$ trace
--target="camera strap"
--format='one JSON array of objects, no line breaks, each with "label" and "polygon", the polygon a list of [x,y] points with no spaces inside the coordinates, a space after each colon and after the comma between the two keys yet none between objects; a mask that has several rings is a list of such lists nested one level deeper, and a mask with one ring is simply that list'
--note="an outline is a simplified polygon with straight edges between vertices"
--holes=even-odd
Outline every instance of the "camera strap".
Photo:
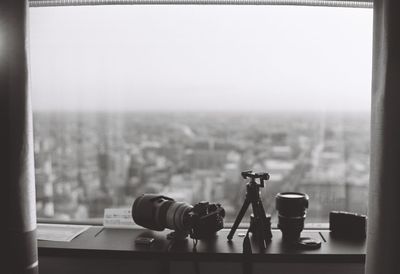
[{"label": "camera strap", "polygon": [[[197,255],[195,255],[194,254],[193,259],[194,273],[196,274],[200,274],[200,272],[199,263],[197,259]],[[193,238],[192,241],[193,239],[193,247],[192,252],[195,254],[197,253],[197,248],[198,240]]]},{"label": "camera strap", "polygon": [[[170,274],[170,261],[168,257],[169,256],[165,256],[165,257],[161,259],[161,273],[164,274]],[[171,250],[173,246],[175,243],[175,239],[171,238],[168,243],[168,244],[165,249],[165,253],[168,254]]]},{"label": "camera strap", "polygon": [[251,260],[252,250],[250,238],[249,236],[250,228],[247,231],[245,238],[244,236],[243,245],[243,262],[242,264],[243,274],[252,274],[252,262]]}]

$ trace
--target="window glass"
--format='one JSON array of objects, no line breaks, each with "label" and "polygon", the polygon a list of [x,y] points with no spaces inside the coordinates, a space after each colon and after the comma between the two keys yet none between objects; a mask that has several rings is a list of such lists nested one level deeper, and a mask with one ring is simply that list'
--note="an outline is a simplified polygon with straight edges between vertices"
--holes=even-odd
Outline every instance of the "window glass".
[{"label": "window glass", "polygon": [[241,171],[250,169],[269,172],[271,177],[262,190],[263,204],[268,213],[275,214],[274,196],[280,191],[301,191],[310,195],[310,205],[307,222],[326,222],[330,210],[343,210],[366,213],[366,199],[369,177],[369,149],[372,13],[371,9],[274,6],[99,6],[95,7],[30,8],[30,52],[32,99],[33,103],[37,208],[38,217],[68,220],[84,220],[103,217],[104,207],[130,207],[135,197],[143,193],[159,193],[193,204],[203,200],[221,203],[227,212],[226,221],[233,221],[245,197],[245,182],[240,176]]}]

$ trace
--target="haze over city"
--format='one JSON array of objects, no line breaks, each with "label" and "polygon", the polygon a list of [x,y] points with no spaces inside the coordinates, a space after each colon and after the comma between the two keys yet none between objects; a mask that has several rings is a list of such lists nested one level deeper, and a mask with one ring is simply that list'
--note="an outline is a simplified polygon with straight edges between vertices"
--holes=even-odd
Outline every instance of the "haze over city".
[{"label": "haze over city", "polygon": [[44,8],[40,9],[33,8],[30,13],[30,36],[32,96],[34,110],[103,111],[268,111],[272,110],[311,111],[368,111],[370,106],[370,90],[372,29],[372,10],[364,9],[270,6],[109,6],[105,7]]}]

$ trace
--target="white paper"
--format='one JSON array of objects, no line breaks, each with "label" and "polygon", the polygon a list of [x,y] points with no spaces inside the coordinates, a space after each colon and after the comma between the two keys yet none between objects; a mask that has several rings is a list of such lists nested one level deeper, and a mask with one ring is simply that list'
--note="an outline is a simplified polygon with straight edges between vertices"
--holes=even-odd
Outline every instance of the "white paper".
[{"label": "white paper", "polygon": [[136,226],[132,218],[131,209],[129,208],[106,208],[104,212],[103,226],[107,228],[133,228]]},{"label": "white paper", "polygon": [[53,224],[38,224],[37,229],[37,239],[40,240],[54,241],[69,242],[76,237],[85,231],[90,228],[90,226],[76,225]]}]

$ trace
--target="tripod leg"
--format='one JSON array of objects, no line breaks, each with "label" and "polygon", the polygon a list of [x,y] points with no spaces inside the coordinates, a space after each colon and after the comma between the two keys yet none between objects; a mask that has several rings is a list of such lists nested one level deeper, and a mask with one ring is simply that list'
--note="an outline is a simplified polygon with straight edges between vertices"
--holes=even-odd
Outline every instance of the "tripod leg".
[{"label": "tripod leg", "polygon": [[229,241],[232,240],[234,234],[242,219],[250,203],[250,201],[246,198],[238,215],[236,218],[234,223],[231,229],[229,234],[228,234],[227,238]]},{"label": "tripod leg", "polygon": [[261,250],[265,250],[266,246],[264,239],[264,233],[263,220],[261,214],[260,206],[259,202],[255,201],[253,203],[252,201],[252,206],[255,219],[256,219],[257,225],[255,229],[257,234],[257,239],[259,243],[259,246]]},{"label": "tripod leg", "polygon": [[261,199],[259,202],[258,200],[258,205],[261,217],[260,220],[261,220],[262,230],[263,239],[266,245],[270,242],[272,235],[270,230],[267,230],[267,219],[265,211]]}]

